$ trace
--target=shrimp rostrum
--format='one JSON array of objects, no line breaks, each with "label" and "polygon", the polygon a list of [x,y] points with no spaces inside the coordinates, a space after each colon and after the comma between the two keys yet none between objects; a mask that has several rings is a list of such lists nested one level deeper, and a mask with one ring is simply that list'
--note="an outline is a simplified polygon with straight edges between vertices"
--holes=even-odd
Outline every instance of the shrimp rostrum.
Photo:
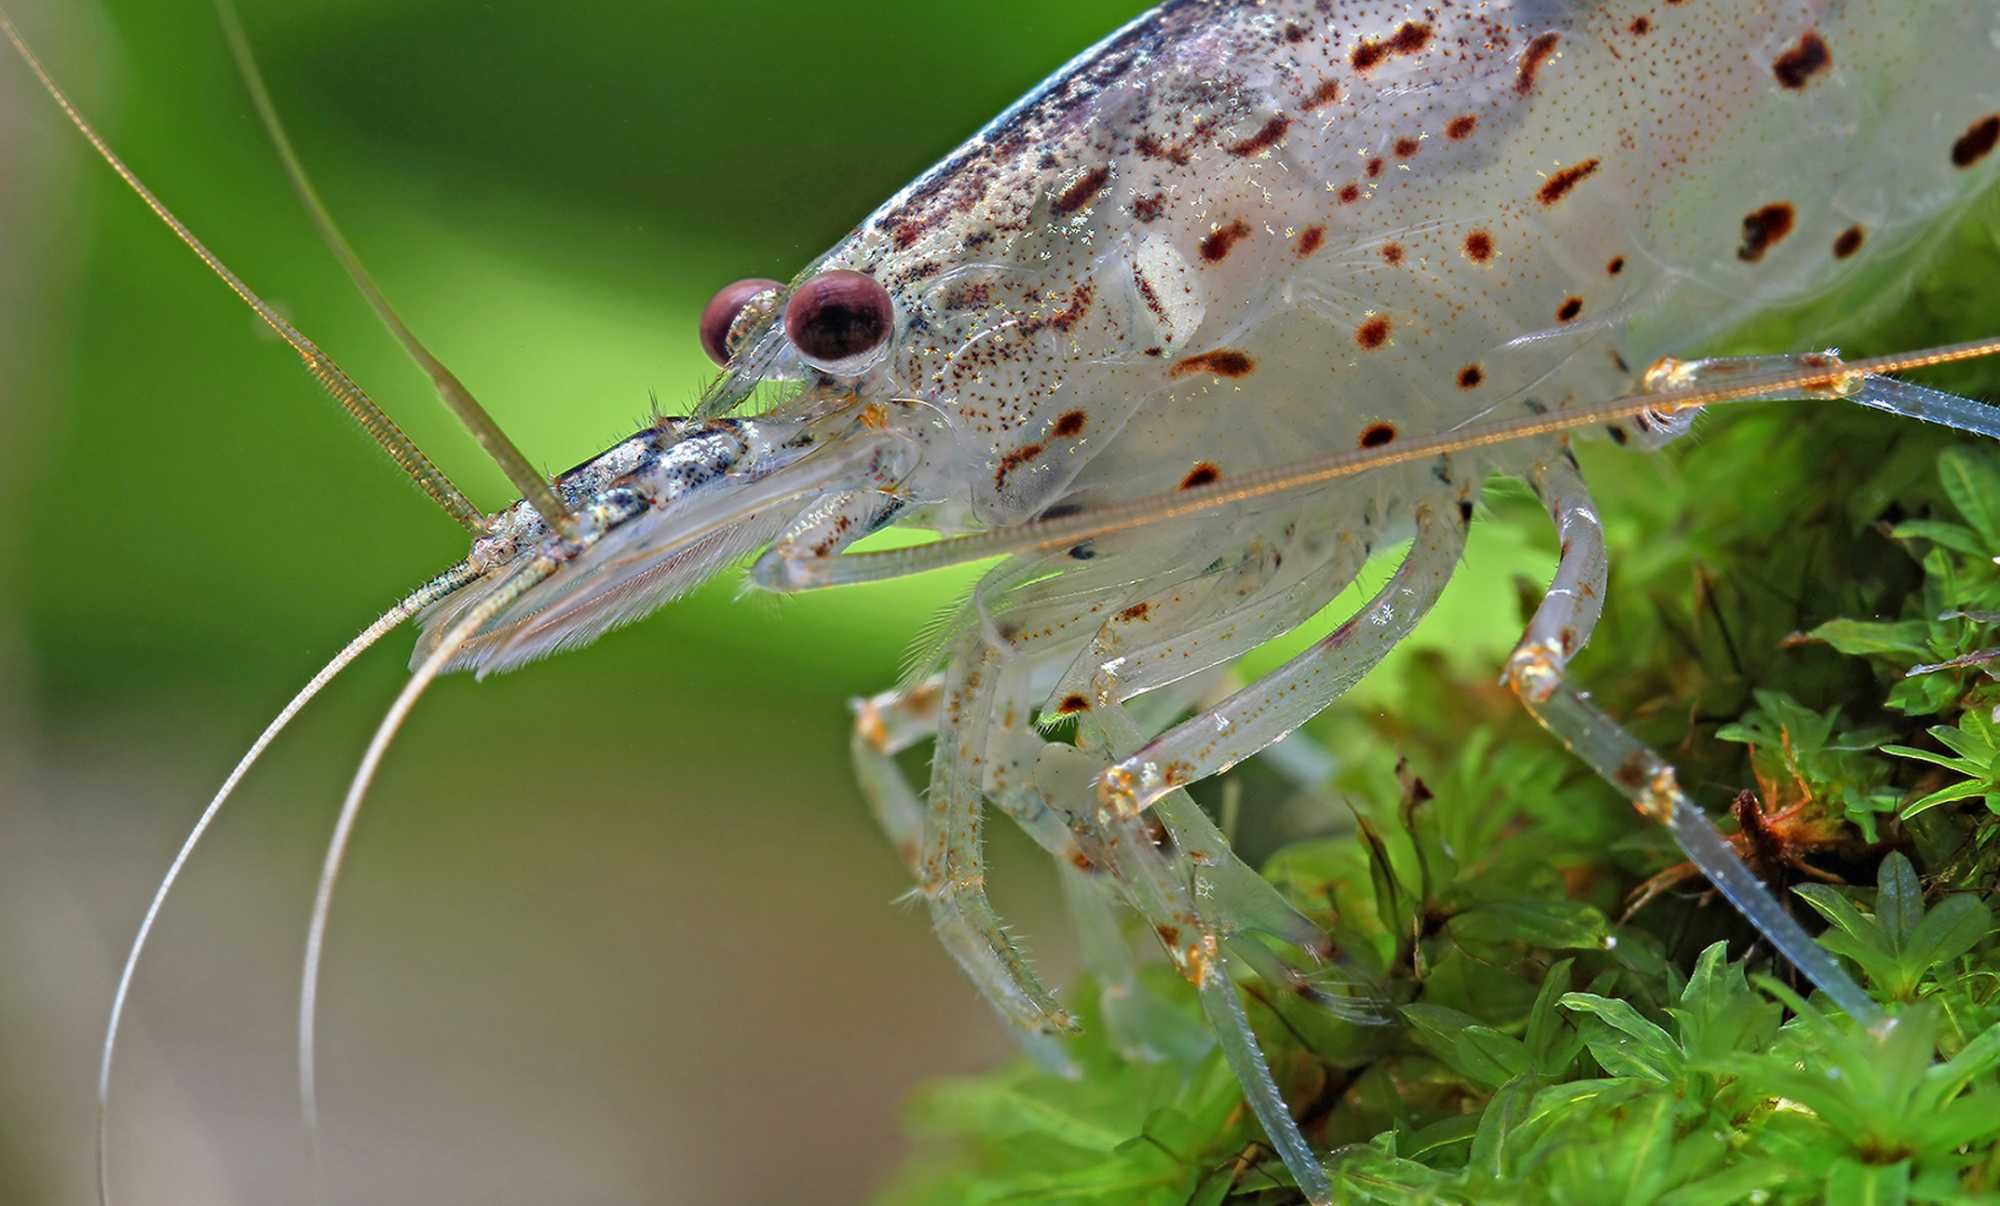
[{"label": "shrimp rostrum", "polygon": [[[788,592],[1002,554],[899,688],[857,706],[856,769],[947,949],[1002,1016],[1032,1036],[1057,1036],[1075,1025],[988,902],[981,849],[985,811],[997,806],[1055,858],[1087,930],[1113,905],[1137,911],[1195,990],[1254,1112],[1306,1196],[1326,1200],[1329,1182],[1257,1048],[1233,979],[1256,973],[1358,1022],[1378,1013],[1376,992],[1319,930],[1233,855],[1186,789],[1266,749],[1330,705],[1418,623],[1452,577],[1482,485],[1496,474],[1526,479],[1555,519],[1563,549],[1554,582],[1503,672],[1538,721],[1672,836],[1729,901],[1836,1004],[1872,1027],[1881,1012],[1744,867],[1662,760],[1586,699],[1565,673],[1598,619],[1608,566],[1603,530],[1569,442],[1586,435],[1655,448],[1686,430],[1703,405],[1746,398],[1845,399],[1986,435],[1997,427],[1986,407],[1894,379],[1889,371],[1995,351],[1989,342],[1852,364],[1813,348],[1737,360],[1681,360],[1762,312],[1824,293],[1864,272],[1889,281],[1918,241],[1994,181],[2000,80],[1990,68],[2000,1],[1912,6],[1883,0],[1538,0],[1435,6],[1314,0],[1173,0],[1111,34],[874,213],[791,282],[743,281],[717,293],[698,334],[723,369],[689,417],[662,419],[551,483],[541,479],[376,295],[294,164],[294,184],[379,311],[514,480],[525,501],[483,516],[314,345],[266,310],[97,143],[106,158],[297,350],[317,378],[473,536],[470,555],[367,630],[267,730],[228,785],[332,673],[406,619],[421,626],[414,675],[374,739],[344,805],[316,899],[301,1008],[301,1071],[311,1111],[313,997],[333,885],[369,779],[418,695],[441,673],[506,671],[642,616],[752,552],[756,586]],[[1212,672],[1312,616],[1350,585],[1371,555],[1409,541],[1397,569],[1358,613],[1281,668],[1214,703]],[[892,524],[935,531],[937,542],[877,553],[849,547]],[[905,781],[894,755],[927,739],[936,745],[928,785]],[[1094,942],[1102,976],[1128,975],[1116,943]],[[1145,1047],[1139,1018],[1108,1009],[1129,1050]]]}]

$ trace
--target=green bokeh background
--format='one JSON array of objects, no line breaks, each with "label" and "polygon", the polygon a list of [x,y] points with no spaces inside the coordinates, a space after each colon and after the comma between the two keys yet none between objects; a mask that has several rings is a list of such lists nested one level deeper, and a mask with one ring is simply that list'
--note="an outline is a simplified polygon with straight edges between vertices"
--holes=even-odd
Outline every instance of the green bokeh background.
[{"label": "green bokeh background", "polygon": [[[336,914],[321,1025],[325,1164],[335,1200],[454,1202],[853,1201],[881,1183],[903,1148],[895,1110],[913,1081],[999,1059],[1008,1044],[912,911],[890,905],[907,885],[847,778],[845,700],[892,681],[903,645],[969,579],[962,573],[801,599],[739,598],[733,579],[582,652],[485,685],[449,680],[416,716],[382,776]],[[386,465],[244,310],[86,152],[16,61],[0,56],[0,803],[0,1201],[88,1201],[95,1044],[119,960],[151,888],[204,799],[265,720],[354,630],[464,550],[463,535]],[[406,317],[542,466],[567,467],[697,393],[708,372],[692,333],[714,287],[742,275],[786,276],[1055,66],[1139,10],[1134,0],[1014,0],[1010,3],[615,0],[240,0],[276,99],[327,200]],[[290,1036],[307,897],[342,783],[401,674],[408,638],[396,638],[314,708],[252,781],[191,867],[140,975],[114,1094],[112,1176],[122,1202],[283,1202],[311,1198]],[[142,177],[230,264],[343,363],[484,506],[508,494],[338,273],[293,202],[203,0],[10,0],[17,24]],[[1520,622],[1513,577],[1549,564],[1546,534],[1489,524],[1428,635],[1469,668],[1495,657]],[[997,894],[1060,983],[1073,967],[1046,867],[996,825]]]}]

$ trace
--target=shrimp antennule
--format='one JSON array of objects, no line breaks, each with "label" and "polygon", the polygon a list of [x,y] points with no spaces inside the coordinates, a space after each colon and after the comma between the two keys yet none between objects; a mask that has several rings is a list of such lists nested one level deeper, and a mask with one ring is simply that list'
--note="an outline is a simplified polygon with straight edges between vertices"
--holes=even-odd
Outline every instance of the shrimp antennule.
[{"label": "shrimp antennule", "polygon": [[553,575],[562,563],[546,553],[522,560],[506,572],[488,593],[446,632],[415,671],[376,730],[346,794],[330,840],[313,900],[300,987],[298,1046],[301,1105],[317,1163],[318,1110],[313,1040],[320,969],[333,896],[361,806],[387,748],[425,690],[448,668],[464,644],[489,622],[533,587]]},{"label": "shrimp antennule", "polygon": [[109,1202],[108,1133],[109,1092],[116,1044],[138,964],[167,897],[197,846],[241,781],[292,720],[336,677],[387,634],[424,609],[464,587],[480,575],[463,562],[405,598],[370,625],[328,662],[286,705],[264,729],[229,774],[188,833],[150,899],[121,968],[101,1047],[95,1111],[98,1194],[100,1202]]}]

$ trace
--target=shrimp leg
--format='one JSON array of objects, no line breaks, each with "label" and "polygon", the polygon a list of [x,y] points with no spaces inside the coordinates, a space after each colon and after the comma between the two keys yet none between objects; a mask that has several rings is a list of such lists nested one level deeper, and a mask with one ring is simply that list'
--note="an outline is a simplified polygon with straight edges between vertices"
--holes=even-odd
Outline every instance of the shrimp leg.
[{"label": "shrimp leg", "polygon": [[1648,817],[1665,825],[1685,854],[1772,945],[1841,1008],[1871,1030],[1885,1024],[1882,1012],[1827,952],[1808,935],[1734,853],[1679,785],[1673,768],[1570,685],[1565,673],[1568,662],[1587,640],[1600,614],[1608,564],[1602,530],[1591,498],[1576,466],[1567,457],[1546,463],[1533,473],[1532,482],[1557,524],[1563,550],[1554,582],[1507,666],[1505,681],[1537,720]]},{"label": "shrimp leg", "polygon": [[1209,712],[1192,717],[1113,765],[1099,780],[1098,793],[1103,817],[1130,820],[1175,788],[1223,772],[1289,734],[1338,698],[1411,631],[1440,595],[1462,551],[1471,513],[1470,499],[1436,498],[1418,505],[1416,541],[1393,578],[1361,612],[1285,666],[1234,695]]}]

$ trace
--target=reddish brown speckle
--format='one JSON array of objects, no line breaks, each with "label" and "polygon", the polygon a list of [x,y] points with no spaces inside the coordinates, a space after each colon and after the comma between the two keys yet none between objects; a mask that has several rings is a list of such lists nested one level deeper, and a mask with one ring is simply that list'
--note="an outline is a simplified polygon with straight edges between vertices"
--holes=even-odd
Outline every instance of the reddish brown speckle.
[{"label": "reddish brown speckle", "polygon": [[1117,618],[1125,622],[1134,622],[1146,619],[1150,612],[1150,603],[1141,602],[1119,612]]},{"label": "reddish brown speckle", "polygon": [[1290,127],[1291,119],[1281,114],[1272,117],[1254,134],[1228,147],[1230,154],[1240,157],[1252,156],[1272,148],[1280,142]]},{"label": "reddish brown speckle", "polygon": [[1421,148],[1420,140],[1410,137],[1397,138],[1393,145],[1394,154],[1398,157],[1407,159],[1415,156]]},{"label": "reddish brown speckle", "polygon": [[1163,193],[1157,193],[1133,201],[1134,216],[1142,223],[1151,223],[1161,217],[1165,209],[1165,198]]},{"label": "reddish brown speckle", "polygon": [[1385,160],[1378,157],[1370,160],[1366,166],[1366,174],[1370,179],[1379,178],[1385,168]]},{"label": "reddish brown speckle", "polygon": [[1365,73],[1380,65],[1388,56],[1388,50],[1384,43],[1371,40],[1364,40],[1357,44],[1350,57],[1350,62],[1355,69]]},{"label": "reddish brown speckle", "polygon": [[1475,263],[1483,264],[1489,262],[1494,254],[1494,244],[1490,234],[1483,229],[1473,231],[1466,236],[1463,246],[1464,255]]},{"label": "reddish brown speckle", "polygon": [[1105,188],[1111,178],[1111,169],[1101,166],[1087,172],[1057,196],[1052,204],[1052,211],[1059,216],[1072,214],[1085,207]]},{"label": "reddish brown speckle", "polygon": [[1457,378],[1457,382],[1460,388],[1468,390],[1476,388],[1484,381],[1483,369],[1478,364],[1469,364],[1460,370]]},{"label": "reddish brown speckle", "polygon": [[1184,478],[1180,488],[1185,490],[1211,484],[1220,479],[1220,471],[1215,465],[1205,462],[1197,464]]},{"label": "reddish brown speckle", "polygon": [[1792,230],[1795,220],[1794,208],[1788,203],[1782,202],[1764,206],[1743,218],[1741,243],[1737,255],[1742,262],[1759,262],[1770,247],[1785,238]]},{"label": "reddish brown speckle", "polygon": [[1381,258],[1390,265],[1396,265],[1401,263],[1404,257],[1404,250],[1399,243],[1391,242],[1384,245],[1380,250]]},{"label": "reddish brown speckle", "polygon": [[1362,323],[1355,332],[1355,340],[1362,348],[1372,350],[1380,348],[1388,339],[1391,332],[1391,323],[1385,316],[1375,316]]},{"label": "reddish brown speckle", "polygon": [[1568,322],[1573,320],[1580,315],[1584,306],[1583,298],[1573,295],[1566,298],[1556,311],[1556,316],[1559,321]]},{"label": "reddish brown speckle", "polygon": [[1341,90],[1339,83],[1331,78],[1318,85],[1314,92],[1307,97],[1303,107],[1308,112],[1321,108],[1336,102],[1340,98]]},{"label": "reddish brown speckle", "polygon": [[1173,377],[1183,377],[1195,375],[1210,375],[1229,378],[1238,378],[1249,375],[1255,371],[1255,362],[1244,352],[1234,349],[1219,349],[1204,354],[1188,357],[1176,363],[1172,370]]},{"label": "reddish brown speckle", "polygon": [[1300,235],[1296,246],[1298,258],[1308,259],[1322,249],[1325,239],[1325,227],[1316,225],[1305,229]]},{"label": "reddish brown speckle", "polygon": [[1058,707],[1059,714],[1070,715],[1089,710],[1089,703],[1083,696],[1074,694],[1065,698]]},{"label": "reddish brown speckle", "polygon": [[1846,229],[1838,235],[1833,245],[1833,252],[1836,258],[1843,259],[1851,257],[1859,250],[1865,240],[1865,232],[1863,226],[1857,224]]},{"label": "reddish brown speckle", "polygon": [[1428,44],[1432,36],[1432,28],[1428,25],[1412,21],[1403,23],[1389,42],[1390,52],[1398,54],[1415,54],[1421,52]]},{"label": "reddish brown speckle", "polygon": [[1515,90],[1518,94],[1525,96],[1532,92],[1539,74],[1547,60],[1555,53],[1560,40],[1560,34],[1551,32],[1539,35],[1528,44],[1518,69]]},{"label": "reddish brown speckle", "polygon": [[1633,19],[1628,28],[1629,32],[1635,36],[1644,36],[1652,30],[1652,23],[1649,17],[1642,15]]},{"label": "reddish brown speckle", "polygon": [[1600,165],[1598,158],[1591,158],[1571,165],[1556,172],[1546,179],[1536,195],[1543,205],[1552,205],[1560,201],[1579,183],[1594,173]]},{"label": "reddish brown speckle", "polygon": [[1453,118],[1445,125],[1446,136],[1453,141],[1461,141],[1471,136],[1478,126],[1479,118],[1473,114],[1465,114]]},{"label": "reddish brown speckle", "polygon": [[1059,417],[1051,429],[1051,434],[1058,438],[1072,438],[1082,433],[1087,424],[1087,415],[1082,410],[1073,410]]},{"label": "reddish brown speckle", "polygon": [[1953,145],[1951,156],[1952,164],[1961,169],[1969,167],[1989,154],[2000,141],[2000,115],[1992,115],[1975,122]]},{"label": "reddish brown speckle", "polygon": [[1358,184],[1350,183],[1343,186],[1338,192],[1338,199],[1344,204],[1351,204],[1357,202],[1362,197],[1362,189]]},{"label": "reddish brown speckle", "polygon": [[1201,257],[1209,263],[1218,263],[1226,257],[1237,242],[1252,233],[1252,228],[1245,222],[1238,220],[1229,225],[1212,231],[1202,242],[1199,249]]},{"label": "reddish brown speckle", "polygon": [[995,474],[995,488],[1004,488],[1008,477],[1013,471],[1041,456],[1044,451],[1043,445],[1037,443],[1024,446],[1004,455],[996,467]]},{"label": "reddish brown speckle", "polygon": [[1623,272],[1626,262],[1623,256],[1615,256],[1606,264],[1606,271],[1608,275],[1616,276]]},{"label": "reddish brown speckle", "polygon": [[1382,422],[1369,426],[1361,435],[1358,442],[1359,447],[1366,449],[1384,446],[1394,441],[1398,432],[1393,424]]},{"label": "reddish brown speckle", "polygon": [[1808,31],[1773,63],[1773,73],[1783,87],[1795,90],[1804,88],[1811,79],[1830,65],[1831,59],[1827,46],[1816,32]]}]

